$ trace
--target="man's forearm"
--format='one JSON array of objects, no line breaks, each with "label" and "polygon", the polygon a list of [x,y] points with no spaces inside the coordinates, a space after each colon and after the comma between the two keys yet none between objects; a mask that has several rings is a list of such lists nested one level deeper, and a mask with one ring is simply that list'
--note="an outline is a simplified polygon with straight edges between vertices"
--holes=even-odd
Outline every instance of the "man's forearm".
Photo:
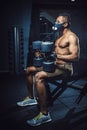
[{"label": "man's forearm", "polygon": [[76,55],[57,55],[57,58],[63,60],[68,61],[72,61],[78,59],[78,56]]}]

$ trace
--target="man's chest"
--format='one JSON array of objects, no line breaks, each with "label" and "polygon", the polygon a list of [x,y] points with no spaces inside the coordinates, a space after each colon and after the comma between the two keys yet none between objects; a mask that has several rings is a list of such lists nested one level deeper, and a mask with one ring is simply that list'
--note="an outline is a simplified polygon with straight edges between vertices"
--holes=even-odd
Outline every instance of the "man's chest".
[{"label": "man's chest", "polygon": [[69,47],[69,43],[68,38],[67,38],[63,36],[61,37],[60,38],[56,40],[55,46],[60,48],[64,48]]}]

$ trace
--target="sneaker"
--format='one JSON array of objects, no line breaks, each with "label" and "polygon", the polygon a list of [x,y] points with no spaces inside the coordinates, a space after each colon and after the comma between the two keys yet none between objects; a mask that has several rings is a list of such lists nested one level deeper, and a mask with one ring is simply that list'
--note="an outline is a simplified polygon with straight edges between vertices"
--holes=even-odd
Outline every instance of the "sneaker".
[{"label": "sneaker", "polygon": [[20,106],[25,106],[32,105],[36,105],[37,104],[37,100],[36,99],[32,99],[28,97],[26,97],[23,101],[17,102],[17,105]]},{"label": "sneaker", "polygon": [[48,115],[45,115],[40,112],[39,115],[38,115],[32,119],[31,120],[27,120],[27,124],[31,126],[38,126],[44,123],[46,123],[52,121],[50,114],[48,112]]}]

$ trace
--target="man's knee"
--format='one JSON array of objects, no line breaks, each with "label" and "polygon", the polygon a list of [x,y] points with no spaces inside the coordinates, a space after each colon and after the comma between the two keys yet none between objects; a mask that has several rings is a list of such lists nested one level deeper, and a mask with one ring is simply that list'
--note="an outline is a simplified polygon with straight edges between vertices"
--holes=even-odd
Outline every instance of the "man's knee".
[{"label": "man's knee", "polygon": [[42,83],[46,77],[44,74],[43,76],[43,72],[37,72],[35,75],[35,80],[37,84],[40,83]]},{"label": "man's knee", "polygon": [[35,74],[35,78],[36,84],[40,79],[40,74],[38,73]]}]

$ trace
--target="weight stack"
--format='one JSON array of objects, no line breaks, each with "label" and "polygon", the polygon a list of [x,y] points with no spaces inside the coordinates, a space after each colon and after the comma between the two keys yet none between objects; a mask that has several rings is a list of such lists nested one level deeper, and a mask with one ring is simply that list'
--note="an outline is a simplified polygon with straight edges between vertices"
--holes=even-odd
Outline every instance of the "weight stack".
[{"label": "weight stack", "polygon": [[19,27],[11,26],[8,28],[8,48],[9,62],[9,71],[11,74],[15,74],[13,73],[18,74],[19,74],[23,72],[24,70],[24,40],[23,36],[24,38],[23,32],[23,28],[22,28],[18,26]]}]

